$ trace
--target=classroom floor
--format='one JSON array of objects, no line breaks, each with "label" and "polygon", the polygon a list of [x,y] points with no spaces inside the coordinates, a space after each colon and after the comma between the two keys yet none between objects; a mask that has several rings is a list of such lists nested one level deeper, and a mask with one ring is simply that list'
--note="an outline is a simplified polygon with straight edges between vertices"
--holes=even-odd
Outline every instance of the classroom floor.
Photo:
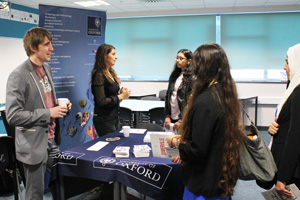
[{"label": "classroom floor", "polygon": [[[256,185],[256,181],[244,181],[238,180],[237,185],[236,185],[234,194],[232,197],[233,200],[254,200],[252,199],[259,200],[264,200],[263,195],[262,197],[261,192],[265,191],[265,190]],[[94,199],[92,194],[91,192],[87,192],[80,195],[71,198],[68,200],[90,200]],[[140,194],[134,190],[130,188],[127,188],[128,192],[130,195],[128,199],[129,200],[134,196],[140,199],[143,199],[143,195]],[[0,196],[0,200],[14,200],[14,196],[13,194],[9,194],[4,196]],[[270,142],[270,138],[271,138],[267,132],[268,131],[261,131],[262,134],[267,144]],[[50,192],[48,190],[44,195],[44,200],[52,200],[52,196]],[[21,189],[23,194],[23,199],[26,199],[24,198],[25,194],[25,191],[23,185],[21,185]],[[148,197],[147,196],[146,200],[152,200],[152,198]],[[22,200],[21,197],[20,200]]]}]

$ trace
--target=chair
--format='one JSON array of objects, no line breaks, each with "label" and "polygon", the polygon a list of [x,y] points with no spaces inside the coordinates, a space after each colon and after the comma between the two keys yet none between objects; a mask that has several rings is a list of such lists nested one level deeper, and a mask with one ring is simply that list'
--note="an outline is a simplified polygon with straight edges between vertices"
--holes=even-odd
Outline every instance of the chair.
[{"label": "chair", "polygon": [[167,90],[160,90],[159,92],[159,96],[160,100],[165,101],[165,97],[167,92]]},{"label": "chair", "polygon": [[126,125],[132,127],[132,111],[129,109],[124,107],[120,107],[119,111],[120,125],[120,126],[124,126]]},{"label": "chair", "polygon": [[149,110],[150,119],[150,123],[154,123],[158,124],[163,127],[165,118],[165,115],[164,108],[160,107],[161,108],[153,108]]},{"label": "chair", "polygon": [[13,183],[14,193],[15,200],[18,200],[19,198],[19,194],[22,198],[22,195],[19,182],[17,168],[17,161],[15,157],[15,150],[14,139],[10,136],[3,136],[1,137],[0,138],[0,153],[1,157],[0,168],[0,173],[2,173],[8,170],[12,172],[13,179]]},{"label": "chair", "polygon": [[[1,115],[6,131],[8,136],[13,137],[11,138],[15,139],[15,127],[8,124],[6,117],[6,115],[5,111],[1,111]],[[26,181],[24,172],[23,163],[17,160],[16,159],[17,164],[17,168],[18,168],[24,185],[25,188],[26,186]]]},{"label": "chair", "polygon": [[161,126],[157,124],[153,123],[139,123],[136,128],[143,129],[147,129],[149,131],[164,131],[164,128]]},{"label": "chair", "polygon": [[10,137],[15,138],[15,127],[8,124],[6,117],[6,115],[5,111],[1,111],[1,115],[6,131],[8,136],[12,136]]}]

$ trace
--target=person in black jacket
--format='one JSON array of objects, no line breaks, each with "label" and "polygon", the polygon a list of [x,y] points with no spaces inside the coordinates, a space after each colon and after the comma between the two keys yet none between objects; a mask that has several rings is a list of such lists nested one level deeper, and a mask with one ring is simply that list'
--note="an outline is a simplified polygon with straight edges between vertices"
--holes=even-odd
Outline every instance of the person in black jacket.
[{"label": "person in black jacket", "polygon": [[300,153],[299,143],[300,139],[300,125],[299,121],[300,117],[300,59],[299,55],[300,53],[300,44],[290,47],[287,53],[288,56],[285,68],[288,73],[289,70],[290,76],[290,82],[288,87],[283,96],[283,97],[278,106],[277,113],[278,118],[276,128],[272,128],[270,124],[269,133],[273,136],[273,140],[271,148],[272,153],[276,164],[278,169],[276,176],[276,190],[280,196],[292,197],[293,195],[285,186],[294,182],[299,189],[300,187],[300,159],[299,161]]},{"label": "person in black jacket", "polygon": [[166,117],[165,120],[164,125],[166,129],[171,129],[171,123],[174,123],[173,130],[177,130],[180,126],[183,112],[189,96],[191,91],[191,79],[190,64],[192,60],[192,52],[186,48],[179,50],[175,59],[176,63],[175,62],[174,68],[169,78],[168,91],[167,89],[165,100],[165,113]]},{"label": "person in black jacket", "polygon": [[[279,127],[279,123],[278,125],[277,121],[278,118],[277,115],[278,117],[277,112],[276,110],[275,117],[275,118],[273,122],[271,122],[270,126],[269,124],[269,128],[268,130],[269,134],[273,135],[277,133]],[[290,71],[288,63],[288,56],[285,60],[286,63],[283,69],[286,71],[287,83],[287,85],[286,87],[287,89],[290,83]]]},{"label": "person in black jacket", "polygon": [[174,135],[167,138],[168,145],[179,149],[180,156],[172,158],[173,162],[181,163],[182,175],[182,180],[185,186],[183,199],[199,199],[230,200],[236,183],[238,178],[238,169],[239,149],[242,141],[241,134],[242,121],[241,118],[241,107],[239,102],[235,83],[232,78],[230,73],[230,69],[227,57],[222,47],[217,44],[204,44],[197,48],[193,56],[192,66],[194,70],[196,78],[191,95],[188,102],[181,126],[179,130],[179,135]]},{"label": "person in black jacket", "polygon": [[93,122],[96,129],[98,135],[102,136],[108,133],[114,132],[120,128],[119,119],[119,104],[120,100],[128,98],[130,95],[131,91],[126,88],[120,88],[120,81],[115,72],[113,68],[117,59],[115,47],[111,45],[107,44],[103,44],[98,47],[97,52],[95,58],[95,62],[94,67],[91,73],[91,80],[92,92],[94,96],[95,105],[94,112]]}]

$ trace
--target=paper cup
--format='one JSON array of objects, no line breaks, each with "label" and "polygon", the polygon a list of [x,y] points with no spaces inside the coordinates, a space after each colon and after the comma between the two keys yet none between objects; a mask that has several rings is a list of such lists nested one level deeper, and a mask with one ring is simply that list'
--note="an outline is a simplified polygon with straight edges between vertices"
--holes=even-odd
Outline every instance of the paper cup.
[{"label": "paper cup", "polygon": [[129,137],[130,133],[130,126],[123,126],[122,129],[123,127],[123,131],[124,137]]},{"label": "paper cup", "polygon": [[59,106],[66,107],[67,107],[67,102],[69,101],[68,98],[59,98],[57,99],[58,101]]}]

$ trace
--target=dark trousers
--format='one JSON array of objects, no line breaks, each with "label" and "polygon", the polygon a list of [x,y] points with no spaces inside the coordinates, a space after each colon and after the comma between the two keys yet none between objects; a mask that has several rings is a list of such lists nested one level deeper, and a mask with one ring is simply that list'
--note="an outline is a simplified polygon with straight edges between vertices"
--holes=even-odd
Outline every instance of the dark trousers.
[{"label": "dark trousers", "polygon": [[99,137],[100,137],[109,133],[115,132],[115,131],[120,129],[120,124],[118,119],[114,121],[105,121],[107,120],[100,116],[94,116],[93,119],[94,126],[96,130]]}]

